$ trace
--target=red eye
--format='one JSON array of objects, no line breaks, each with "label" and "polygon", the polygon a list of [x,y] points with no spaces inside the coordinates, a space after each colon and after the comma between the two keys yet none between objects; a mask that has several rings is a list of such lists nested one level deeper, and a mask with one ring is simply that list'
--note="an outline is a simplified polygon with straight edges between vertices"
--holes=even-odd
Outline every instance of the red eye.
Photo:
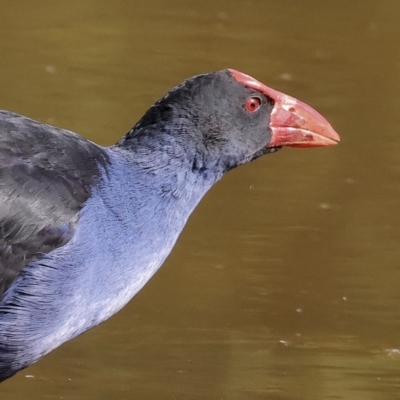
[{"label": "red eye", "polygon": [[250,112],[254,112],[258,110],[261,105],[261,99],[257,97],[251,97],[247,99],[245,104],[246,110]]}]

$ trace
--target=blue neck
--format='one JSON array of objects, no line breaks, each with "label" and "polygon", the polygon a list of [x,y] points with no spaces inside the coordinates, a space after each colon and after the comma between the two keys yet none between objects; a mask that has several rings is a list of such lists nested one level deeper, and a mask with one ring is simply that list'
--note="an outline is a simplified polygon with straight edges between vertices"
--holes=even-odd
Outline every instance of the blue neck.
[{"label": "blue neck", "polygon": [[[35,361],[61,344],[107,319],[121,308],[138,292],[160,267],[172,249],[188,218],[203,196],[220,177],[222,173],[209,174],[194,168],[190,157],[177,157],[173,152],[163,151],[164,156],[150,157],[146,152],[134,154],[120,147],[114,147],[104,150],[109,154],[110,163],[103,175],[101,183],[93,189],[92,195],[80,213],[78,227],[71,241],[28,266],[3,298],[3,304],[24,304],[25,311],[21,313],[4,314],[3,319],[10,318],[9,325],[4,320],[0,327],[0,338],[8,337],[6,346],[16,350],[7,354],[11,365],[16,359],[15,369],[19,369]],[[21,334],[15,331],[17,325],[23,327]],[[25,355],[23,359],[16,357],[17,353]],[[7,328],[13,330],[13,335],[8,334]]]}]

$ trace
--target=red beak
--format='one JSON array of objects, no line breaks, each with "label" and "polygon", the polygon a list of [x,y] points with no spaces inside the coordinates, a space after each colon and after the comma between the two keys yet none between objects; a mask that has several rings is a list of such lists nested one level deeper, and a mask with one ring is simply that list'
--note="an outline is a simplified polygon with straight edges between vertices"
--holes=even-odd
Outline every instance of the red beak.
[{"label": "red beak", "polygon": [[336,144],[340,141],[340,137],[325,118],[310,106],[292,97],[268,87],[251,77],[233,69],[229,69],[233,77],[239,82],[250,88],[257,90],[274,100],[275,104],[270,119],[270,127],[272,131],[272,135],[271,140],[267,147],[279,147],[283,146],[300,147],[315,147],[328,146]]}]

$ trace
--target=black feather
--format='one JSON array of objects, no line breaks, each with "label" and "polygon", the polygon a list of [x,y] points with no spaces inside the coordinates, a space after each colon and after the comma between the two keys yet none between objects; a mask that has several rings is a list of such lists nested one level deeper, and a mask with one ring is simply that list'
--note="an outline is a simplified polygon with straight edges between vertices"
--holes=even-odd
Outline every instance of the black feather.
[{"label": "black feather", "polygon": [[5,111],[0,111],[0,299],[25,266],[31,261],[68,242],[73,235],[78,218],[78,213],[91,193],[91,188],[100,178],[100,167],[106,167],[108,157],[102,148],[74,133],[37,122],[23,116]]}]

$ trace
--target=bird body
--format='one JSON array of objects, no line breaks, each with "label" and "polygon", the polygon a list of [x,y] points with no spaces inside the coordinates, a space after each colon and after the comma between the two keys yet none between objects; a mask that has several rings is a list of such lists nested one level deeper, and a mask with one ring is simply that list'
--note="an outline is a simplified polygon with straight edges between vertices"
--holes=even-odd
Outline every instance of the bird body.
[{"label": "bird body", "polygon": [[65,342],[107,319],[119,310],[139,291],[161,266],[172,249],[190,215],[206,192],[230,169],[288,145],[300,147],[331,145],[340,139],[323,117],[301,102],[268,88],[247,75],[230,69],[193,77],[175,88],[151,107],[139,122],[115,145],[107,148],[99,146],[72,132],[46,125],[7,111],[0,111],[0,380],[6,379]]},{"label": "bird body", "polygon": [[[52,349],[105,320],[122,308],[144,285],[162,264],[172,249],[189,216],[214,181],[207,179],[188,168],[184,169],[180,161],[175,158],[164,160],[156,159],[147,164],[145,160],[120,147],[102,148],[78,136],[41,124],[41,135],[48,129],[43,142],[55,144],[58,139],[63,139],[56,149],[67,154],[67,145],[84,147],[77,161],[84,166],[93,164],[90,176],[73,176],[74,182],[80,181],[80,188],[87,187],[79,199],[76,193],[72,193],[73,200],[65,198],[65,180],[59,189],[52,181],[59,179],[58,175],[47,175],[47,186],[38,190],[37,181],[29,188],[20,186],[20,180],[14,184],[24,190],[25,202],[31,200],[37,210],[36,218],[46,218],[43,224],[36,223],[39,227],[39,236],[43,237],[43,228],[48,234],[49,212],[47,206],[48,194],[58,196],[51,214],[59,211],[60,219],[49,221],[56,226],[51,227],[61,245],[25,266],[3,298],[0,309],[0,366],[12,353],[1,350],[5,348],[20,349],[21,355],[18,362],[22,365],[29,364]],[[2,111],[1,118],[22,119],[24,124],[31,127],[36,123],[24,117]],[[51,164],[52,171],[60,172],[67,161],[57,157]],[[15,209],[18,197],[3,200]],[[88,170],[79,168],[71,161],[68,166],[74,172]],[[18,165],[19,175],[25,166]],[[162,174],[163,179],[154,179],[158,174]],[[15,236],[21,235],[22,226]],[[7,271],[7,265],[2,265],[3,270]],[[25,347],[29,336],[29,348]],[[2,258],[7,262],[5,251]],[[19,331],[16,326],[24,327]],[[3,212],[12,213],[3,208]],[[11,234],[6,234],[8,241]]]}]

